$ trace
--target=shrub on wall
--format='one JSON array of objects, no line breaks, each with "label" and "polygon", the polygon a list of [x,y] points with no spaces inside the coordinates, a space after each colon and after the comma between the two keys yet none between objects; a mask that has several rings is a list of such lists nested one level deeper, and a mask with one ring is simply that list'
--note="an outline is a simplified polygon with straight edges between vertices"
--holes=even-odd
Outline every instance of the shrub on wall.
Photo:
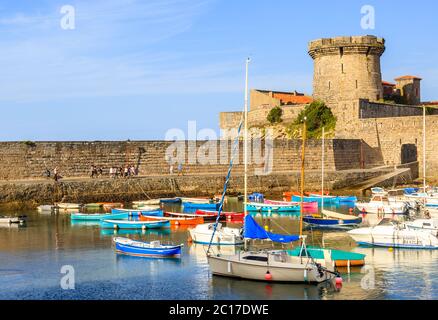
[{"label": "shrub on wall", "polygon": [[268,114],[267,117],[268,122],[272,124],[283,122],[281,118],[283,114],[283,110],[278,106],[277,106],[273,108],[272,108]]},{"label": "shrub on wall", "polygon": [[333,134],[336,126],[336,118],[333,114],[330,108],[326,106],[324,102],[320,101],[315,101],[310,104],[306,106],[304,110],[301,111],[297,118],[288,128],[288,133],[290,137],[296,137],[301,134],[301,127],[304,119],[306,116],[307,132],[307,138],[322,138],[322,128],[324,127],[327,135],[329,136]]}]

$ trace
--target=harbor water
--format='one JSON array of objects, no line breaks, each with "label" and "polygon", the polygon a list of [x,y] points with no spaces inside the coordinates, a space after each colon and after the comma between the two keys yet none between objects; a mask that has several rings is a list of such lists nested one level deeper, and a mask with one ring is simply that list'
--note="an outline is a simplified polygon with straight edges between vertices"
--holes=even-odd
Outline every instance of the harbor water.
[{"label": "harbor water", "polygon": [[[304,284],[283,284],[259,282],[212,276],[206,258],[206,246],[189,243],[187,227],[173,227],[167,230],[127,231],[102,230],[97,222],[72,222],[68,213],[40,213],[36,211],[21,212],[2,212],[2,214],[27,215],[27,224],[21,227],[16,225],[0,226],[0,299],[212,299],[438,299],[438,250],[412,250],[358,247],[346,233],[341,231],[306,231],[308,243],[329,248],[345,250],[366,254],[366,266],[351,268],[350,273],[344,268],[340,268],[344,284],[339,289],[329,283],[316,285]],[[141,258],[115,254],[112,239],[115,235],[148,241],[153,240],[185,244],[180,259]],[[256,220],[275,232],[293,234],[299,231],[299,215],[274,214],[269,220],[256,215]],[[212,248],[216,252],[233,254],[241,248],[223,246]],[[227,203],[225,210],[239,210],[243,205],[235,199]],[[74,282],[66,289],[64,284],[66,275],[73,276]],[[348,212],[348,206],[336,210]],[[272,245],[266,242],[259,245],[266,247]],[[180,209],[174,206],[169,208],[174,211]],[[241,224],[229,224],[238,228]]]}]

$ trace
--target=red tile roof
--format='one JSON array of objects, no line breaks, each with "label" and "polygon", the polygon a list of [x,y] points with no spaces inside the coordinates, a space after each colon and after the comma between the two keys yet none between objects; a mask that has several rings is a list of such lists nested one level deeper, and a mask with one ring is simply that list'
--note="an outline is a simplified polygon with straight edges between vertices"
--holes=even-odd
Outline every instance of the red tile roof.
[{"label": "red tile roof", "polygon": [[421,78],[414,76],[408,75],[404,75],[406,76],[402,76],[395,79],[396,81],[401,80],[409,80],[413,79],[422,80]]},{"label": "red tile roof", "polygon": [[387,86],[396,86],[396,84],[385,81],[382,81],[382,85]]},{"label": "red tile roof", "polygon": [[305,104],[313,102],[313,98],[308,96],[302,95],[296,95],[292,93],[285,93],[273,92],[273,98],[278,99],[284,104]]},{"label": "red tile roof", "polygon": [[438,101],[430,101],[428,102],[423,102],[420,104],[427,105],[437,105],[438,107]]}]

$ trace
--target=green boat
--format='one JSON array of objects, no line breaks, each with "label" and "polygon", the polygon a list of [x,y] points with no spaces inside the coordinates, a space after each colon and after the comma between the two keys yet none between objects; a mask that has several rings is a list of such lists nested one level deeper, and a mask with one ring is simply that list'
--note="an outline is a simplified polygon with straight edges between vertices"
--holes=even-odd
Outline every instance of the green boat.
[{"label": "green boat", "polygon": [[[316,260],[324,260],[324,250],[329,250],[331,253],[331,258],[335,263],[336,267],[360,266],[365,265],[365,259],[366,255],[358,253],[340,250],[323,248],[318,247],[308,246],[307,250],[312,257]],[[300,246],[292,250],[288,250],[288,254],[292,256],[300,256]]]},{"label": "green boat", "polygon": [[99,203],[89,203],[84,205],[86,206],[84,207],[92,209],[93,208],[102,208],[103,206],[103,204]]}]

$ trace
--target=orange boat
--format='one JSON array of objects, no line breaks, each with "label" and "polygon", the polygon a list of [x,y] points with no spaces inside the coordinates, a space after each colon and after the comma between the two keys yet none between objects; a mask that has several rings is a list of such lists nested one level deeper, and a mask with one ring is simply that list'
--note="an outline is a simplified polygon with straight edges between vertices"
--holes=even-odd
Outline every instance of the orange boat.
[{"label": "orange boat", "polygon": [[154,216],[140,215],[140,221],[147,221],[162,220],[166,220],[170,222],[171,226],[174,225],[180,226],[181,225],[192,225],[203,224],[205,220],[201,217],[176,217],[158,216]]}]

